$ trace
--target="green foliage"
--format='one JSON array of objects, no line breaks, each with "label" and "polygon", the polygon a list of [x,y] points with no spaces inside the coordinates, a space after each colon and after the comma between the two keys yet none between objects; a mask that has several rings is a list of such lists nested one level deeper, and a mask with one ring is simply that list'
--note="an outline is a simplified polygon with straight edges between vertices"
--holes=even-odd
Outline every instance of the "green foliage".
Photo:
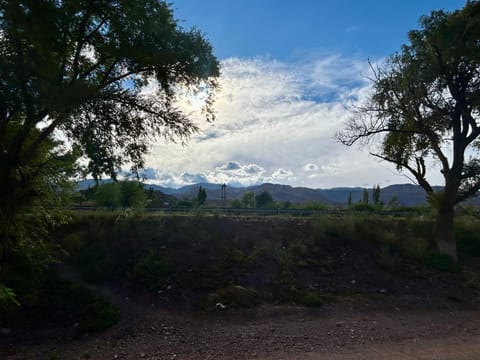
[{"label": "green foliage", "polygon": [[85,316],[81,320],[79,324],[80,328],[83,332],[92,331],[97,331],[106,329],[110,327],[118,322],[120,318],[120,314],[117,308],[107,301],[102,299],[97,299],[87,304]]},{"label": "green foliage", "polygon": [[4,308],[13,304],[13,305],[20,306],[20,304],[16,298],[16,296],[12,289],[9,288],[1,284],[0,285],[0,308]]},{"label": "green foliage", "polygon": [[[408,171],[429,196],[430,203],[443,218],[437,225],[436,239],[438,244],[455,242],[451,224],[456,204],[478,193],[480,186],[480,161],[478,157],[478,142],[480,131],[478,126],[480,107],[480,48],[477,43],[480,30],[480,1],[468,1],[463,8],[453,12],[435,11],[420,19],[420,28],[409,32],[409,42],[405,44],[381,66],[373,68],[373,93],[365,105],[355,111],[351,120],[338,138],[342,143],[350,145],[360,140],[366,140],[377,135],[382,135],[382,145],[374,154],[377,158],[394,163],[399,171]],[[430,156],[438,162],[441,173],[446,181],[442,193],[436,193],[429,181],[428,171],[433,168],[425,163]],[[452,251],[452,247],[439,246],[440,251]],[[447,254],[456,258],[456,253]],[[445,142],[451,146],[445,147]]]},{"label": "green foliage", "polygon": [[232,208],[237,209],[242,208],[242,201],[238,199],[235,199],[231,201],[230,206]]},{"label": "green foliage", "polygon": [[166,259],[155,251],[151,250],[137,261],[132,271],[131,278],[151,290],[159,290],[164,284],[166,276],[171,272],[171,265]]},{"label": "green foliage", "polygon": [[[0,1],[0,259],[9,258],[12,252],[23,251],[27,256],[47,264],[50,257],[40,261],[39,253],[48,248],[46,234],[67,219],[63,209],[71,191],[70,180],[79,175],[92,174],[96,179],[107,174],[114,178],[119,168],[128,163],[136,173],[144,164],[144,156],[152,139],[162,137],[184,141],[198,129],[191,119],[174,105],[179,95],[205,93],[204,112],[207,121],[214,120],[212,103],[219,73],[219,61],[213,56],[211,46],[200,31],[179,26],[169,3],[155,0],[123,1],[28,1]],[[151,96],[141,96],[143,89],[150,83],[159,83]],[[6,264],[0,263],[0,278]],[[88,161],[77,162],[80,157]]]},{"label": "green foliage", "polygon": [[248,192],[244,193],[241,199],[241,203],[242,207],[247,208],[254,208],[255,206],[255,194],[252,192]]},{"label": "green foliage", "polygon": [[143,189],[143,185],[134,181],[123,181],[121,182],[112,182],[99,185],[95,193],[94,199],[97,206],[101,206],[111,208],[116,208],[120,207],[125,208],[131,208],[140,209],[144,207],[147,201],[145,193]]},{"label": "green foliage", "polygon": [[257,208],[265,208],[272,207],[273,203],[273,199],[269,192],[266,190],[255,196],[255,203]]},{"label": "green foliage", "polygon": [[454,233],[457,240],[457,248],[460,253],[466,254],[474,256],[480,257],[480,221],[476,218],[465,216],[456,219],[454,226]]},{"label": "green foliage", "polygon": [[304,293],[300,293],[297,298],[297,302],[305,306],[312,307],[317,307],[325,305],[326,301],[325,297],[315,292],[309,291]]},{"label": "green foliage", "polygon": [[206,189],[205,189],[200,186],[197,195],[197,206],[202,206],[205,204],[207,197],[207,193]]},{"label": "green foliage", "polygon": [[349,209],[353,211],[369,212],[373,212],[377,210],[377,208],[373,205],[364,202],[360,202],[362,203],[359,203],[351,205]]},{"label": "green foliage", "polygon": [[112,208],[116,208],[120,206],[121,202],[121,192],[120,187],[118,183],[113,182],[99,185],[95,193],[94,198],[96,205],[106,207]]}]

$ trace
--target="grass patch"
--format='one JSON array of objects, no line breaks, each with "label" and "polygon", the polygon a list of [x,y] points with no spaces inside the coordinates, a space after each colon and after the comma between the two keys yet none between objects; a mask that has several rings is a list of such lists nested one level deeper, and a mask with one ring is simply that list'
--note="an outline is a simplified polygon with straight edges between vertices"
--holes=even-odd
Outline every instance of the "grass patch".
[{"label": "grass patch", "polygon": [[296,301],[298,303],[308,307],[319,307],[324,305],[332,301],[332,297],[330,296],[322,295],[315,292],[309,291],[308,292],[302,293],[299,294]]}]

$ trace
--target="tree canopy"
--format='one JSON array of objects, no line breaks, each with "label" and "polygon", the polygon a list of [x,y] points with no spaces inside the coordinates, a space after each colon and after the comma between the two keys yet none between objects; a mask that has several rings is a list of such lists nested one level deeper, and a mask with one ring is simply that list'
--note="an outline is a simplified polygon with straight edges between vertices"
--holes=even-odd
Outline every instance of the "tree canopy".
[{"label": "tree canopy", "polygon": [[[410,173],[418,184],[422,186],[438,210],[437,241],[440,251],[455,257],[455,246],[452,227],[454,205],[477,193],[480,188],[480,163],[478,155],[480,128],[478,121],[480,106],[480,2],[468,1],[464,8],[453,12],[435,11],[420,19],[420,29],[409,31],[409,43],[402,46],[401,51],[389,57],[383,66],[374,67],[373,91],[367,103],[357,109],[343,131],[338,134],[338,139],[349,146],[360,140],[369,140],[376,135],[383,135],[379,150],[371,153],[376,157],[394,163],[399,171],[404,170]],[[443,193],[435,194],[427,176],[430,169],[427,162],[431,159],[439,163],[445,181]]]},{"label": "tree canopy", "polygon": [[[219,73],[219,62],[212,53],[212,47],[198,29],[186,30],[179,26],[169,3],[156,0],[89,0],[67,1],[39,0],[0,0],[0,251],[17,238],[19,211],[46,204],[48,196],[61,190],[61,185],[80,171],[98,178],[105,174],[113,177],[122,166],[130,166],[134,172],[144,165],[144,156],[152,139],[160,137],[183,141],[198,130],[197,125],[177,107],[177,98],[183,94],[192,94],[204,99],[204,115],[209,122],[214,119],[212,103]],[[147,85],[151,91],[149,95],[145,90]]]}]

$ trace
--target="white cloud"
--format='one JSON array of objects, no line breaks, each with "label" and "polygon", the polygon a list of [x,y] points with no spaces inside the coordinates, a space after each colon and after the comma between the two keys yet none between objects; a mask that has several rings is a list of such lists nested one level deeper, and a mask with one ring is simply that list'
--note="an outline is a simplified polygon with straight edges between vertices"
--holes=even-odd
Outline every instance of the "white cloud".
[{"label": "white cloud", "polygon": [[306,164],[301,168],[305,171],[309,172],[318,170],[319,168],[316,164],[308,163],[310,164]]},{"label": "white cloud", "polygon": [[280,168],[275,171],[271,176],[272,181],[275,182],[279,182],[281,183],[286,181],[287,182],[292,182],[296,179],[293,172],[289,170],[282,169]]},{"label": "white cloud", "polygon": [[235,185],[251,185],[267,181],[318,188],[341,186],[353,186],[365,183],[384,184],[391,182],[405,182],[406,178],[398,177],[393,167],[369,156],[367,149],[345,147],[332,139],[349,116],[348,108],[354,103],[365,99],[371,87],[365,77],[369,70],[367,59],[349,59],[341,56],[333,55],[294,64],[264,58],[252,59],[231,58],[223,61],[219,92],[216,101],[217,120],[213,125],[200,122],[203,132],[190,140],[189,145],[183,147],[176,144],[156,143],[147,159],[147,166],[158,169],[157,182],[170,186],[181,186],[194,180],[198,180]]}]

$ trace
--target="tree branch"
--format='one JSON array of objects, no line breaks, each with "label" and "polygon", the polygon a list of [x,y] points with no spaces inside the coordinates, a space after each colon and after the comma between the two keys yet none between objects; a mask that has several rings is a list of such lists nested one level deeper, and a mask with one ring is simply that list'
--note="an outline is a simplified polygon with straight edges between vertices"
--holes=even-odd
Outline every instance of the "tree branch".
[{"label": "tree branch", "polygon": [[[420,166],[419,171],[416,170],[407,163],[400,162],[390,158],[374,153],[369,154],[380,159],[386,161],[393,163],[410,171],[417,181],[420,186],[425,190],[427,194],[433,193],[433,189],[426,179],[422,176],[421,172],[425,172],[425,166],[423,162],[423,171],[422,168],[422,161],[419,165],[417,161],[417,166]],[[416,158],[416,160],[418,159],[420,158]]]}]

